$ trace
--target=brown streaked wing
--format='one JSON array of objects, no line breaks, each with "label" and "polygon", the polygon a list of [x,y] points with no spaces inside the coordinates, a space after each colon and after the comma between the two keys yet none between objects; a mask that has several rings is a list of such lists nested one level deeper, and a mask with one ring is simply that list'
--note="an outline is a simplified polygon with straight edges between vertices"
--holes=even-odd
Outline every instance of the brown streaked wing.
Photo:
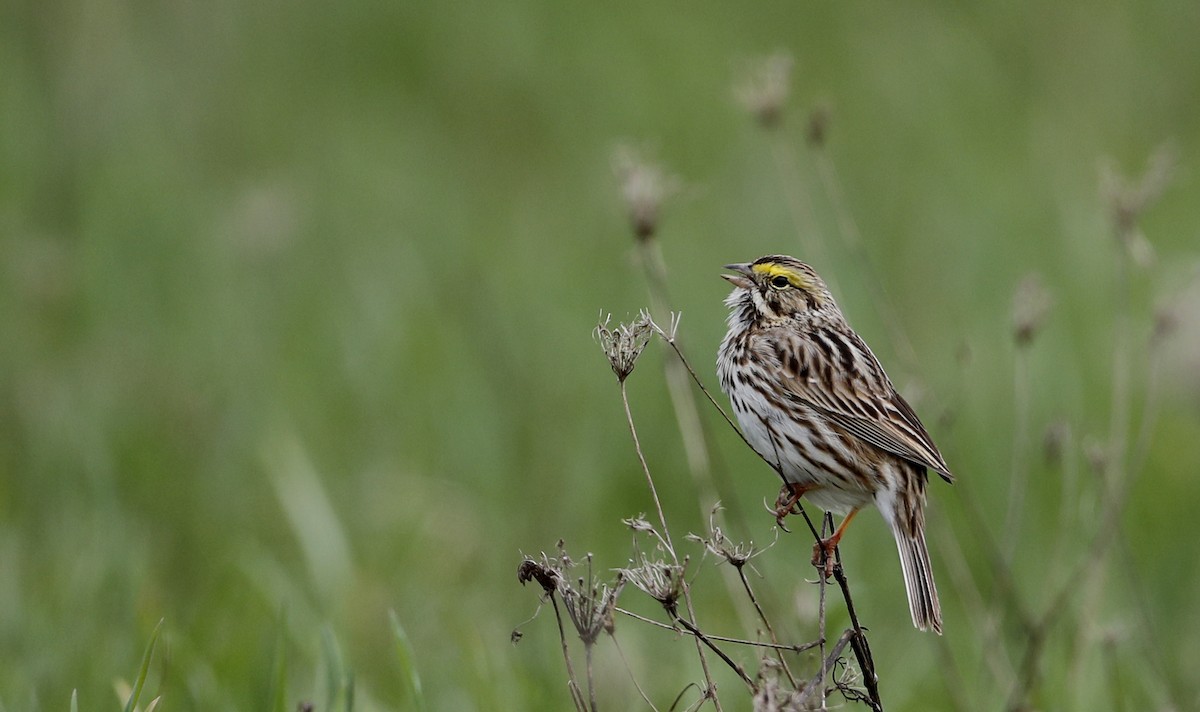
[{"label": "brown streaked wing", "polygon": [[[794,375],[781,372],[780,385],[784,396],[797,401],[816,411],[851,434],[872,445],[935,471],[950,483],[954,476],[923,425],[911,407],[894,388],[874,355],[859,337],[839,334],[843,342],[856,352],[855,370],[848,373],[840,366],[836,357],[832,360],[813,341],[803,341],[791,335],[776,342],[773,356],[786,364],[793,354],[802,366]],[[833,384],[824,384],[822,376],[827,370],[834,375]],[[807,379],[799,376],[804,372],[811,374]]]}]

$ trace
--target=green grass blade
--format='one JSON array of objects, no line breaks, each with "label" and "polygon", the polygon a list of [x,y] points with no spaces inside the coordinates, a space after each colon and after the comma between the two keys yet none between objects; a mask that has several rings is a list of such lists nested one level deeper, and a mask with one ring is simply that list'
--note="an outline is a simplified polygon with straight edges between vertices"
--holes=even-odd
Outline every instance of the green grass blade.
[{"label": "green grass blade", "polygon": [[78,712],[77,689],[73,689],[72,692],[70,704],[70,712]]},{"label": "green grass blade", "polygon": [[273,670],[273,689],[270,710],[274,712],[287,712],[287,613],[286,608],[281,611],[275,654]]},{"label": "green grass blade", "polygon": [[415,663],[415,656],[409,639],[394,610],[389,610],[389,617],[396,646],[401,672],[408,681],[409,693],[416,709],[422,712],[425,708],[420,676]]},{"label": "green grass blade", "polygon": [[322,647],[327,666],[327,703],[325,709],[332,711],[336,709],[335,705],[343,687],[344,673],[341,654],[332,630],[328,626],[322,632]]},{"label": "green grass blade", "polygon": [[143,657],[137,678],[136,679],[130,696],[124,708],[124,712],[132,712],[135,708],[140,697],[148,672],[153,653],[165,619],[160,619],[153,632]]}]

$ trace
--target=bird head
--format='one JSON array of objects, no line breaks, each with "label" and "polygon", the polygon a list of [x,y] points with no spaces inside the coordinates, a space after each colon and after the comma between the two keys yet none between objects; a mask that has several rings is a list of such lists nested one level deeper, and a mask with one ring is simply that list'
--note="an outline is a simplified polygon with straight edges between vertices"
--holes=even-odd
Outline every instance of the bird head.
[{"label": "bird head", "polygon": [[808,265],[792,257],[779,255],[768,255],[750,263],[731,264],[723,267],[733,273],[720,275],[736,287],[725,302],[729,307],[743,311],[752,309],[756,318],[772,320],[795,317],[804,314],[826,311],[832,314],[840,314],[831,294],[820,276]]}]

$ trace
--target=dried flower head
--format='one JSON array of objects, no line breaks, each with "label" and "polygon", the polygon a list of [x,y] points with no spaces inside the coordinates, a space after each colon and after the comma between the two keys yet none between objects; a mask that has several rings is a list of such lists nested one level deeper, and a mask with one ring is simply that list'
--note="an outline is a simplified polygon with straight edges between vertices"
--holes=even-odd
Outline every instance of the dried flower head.
[{"label": "dried flower head", "polygon": [[1072,435],[1070,424],[1064,420],[1056,420],[1048,425],[1043,436],[1043,450],[1046,461],[1050,464],[1056,466],[1060,464],[1067,449],[1071,445]]},{"label": "dried flower head", "polygon": [[1030,274],[1023,279],[1014,293],[1012,311],[1014,338],[1018,346],[1023,347],[1028,346],[1033,340],[1042,326],[1053,304],[1053,298],[1037,274]]},{"label": "dried flower head", "polygon": [[1148,160],[1146,169],[1139,178],[1128,178],[1121,175],[1111,160],[1102,161],[1100,169],[1100,193],[1108,206],[1117,237],[1134,262],[1145,267],[1154,261],[1154,249],[1137,225],[1141,215],[1160,198],[1173,179],[1176,168],[1176,152],[1170,144],[1159,147]]},{"label": "dried flower head", "polygon": [[[739,542],[735,543],[726,536],[716,521],[716,514],[722,509],[719,503],[710,510],[709,527],[709,533],[707,537],[694,534],[689,534],[687,538],[704,546],[707,551],[740,569],[752,559],[773,546],[774,542],[766,547],[760,548],[755,547],[753,541],[748,543]],[[778,538],[778,529],[776,529],[776,542]]]},{"label": "dried flower head", "polygon": [[648,533],[657,537],[657,532],[643,513],[635,517],[623,519],[622,522],[631,529],[636,532]]},{"label": "dried flower head", "polygon": [[620,183],[620,189],[634,235],[640,240],[646,240],[653,236],[657,229],[662,203],[680,190],[679,180],[658,164],[646,158],[637,150],[630,146],[619,146],[614,152],[612,162],[614,172]]},{"label": "dried flower head", "polygon": [[643,311],[636,320],[628,324],[621,323],[614,328],[608,328],[612,316],[606,315],[600,320],[594,332],[597,339],[619,381],[623,382],[633,370],[638,359],[654,332],[653,324],[647,312]]},{"label": "dried flower head", "polygon": [[659,602],[669,612],[674,615],[678,600],[682,595],[684,584],[684,566],[668,563],[661,560],[649,561],[644,554],[639,553],[638,561],[631,560],[629,568],[619,570],[625,579],[639,589]]},{"label": "dried flower head", "polygon": [[824,145],[832,118],[832,110],[828,103],[820,103],[810,112],[806,134],[808,144],[812,147],[818,148]]},{"label": "dried flower head", "polygon": [[565,579],[559,564],[551,561],[543,551],[539,561],[526,556],[519,565],[517,574],[519,582],[523,585],[532,580],[536,580],[542,587],[544,592],[549,595],[562,588],[565,584]]},{"label": "dried flower head", "polygon": [[1102,476],[1107,472],[1111,459],[1110,454],[1108,449],[1102,441],[1093,437],[1087,437],[1083,444],[1083,452],[1086,460],[1091,470],[1098,476]]},{"label": "dried flower head", "polygon": [[[818,704],[814,699],[811,705],[805,705],[801,698],[802,691],[789,689],[783,686],[776,677],[771,677],[761,681],[752,701],[754,712],[794,712],[807,709],[819,709]],[[764,658],[763,663],[767,662],[769,658]]]},{"label": "dried flower head", "polygon": [[[675,341],[680,321],[682,316],[681,312],[669,312],[669,324],[665,329],[652,320],[650,325],[653,330],[668,343],[672,343]],[[650,318],[647,312],[643,311],[646,318]]]},{"label": "dried flower head", "polygon": [[791,74],[794,63],[791,55],[784,51],[780,51],[771,55],[749,62],[734,85],[734,97],[758,122],[763,128],[773,128],[779,124],[790,93]]},{"label": "dried flower head", "polygon": [[625,583],[624,575],[619,570],[613,583],[597,582],[593,576],[592,565],[592,555],[588,554],[586,558],[588,567],[587,579],[579,578],[577,587],[565,586],[559,590],[564,606],[582,642],[589,646],[593,644],[602,632],[612,632],[615,627],[613,615],[618,597]]}]

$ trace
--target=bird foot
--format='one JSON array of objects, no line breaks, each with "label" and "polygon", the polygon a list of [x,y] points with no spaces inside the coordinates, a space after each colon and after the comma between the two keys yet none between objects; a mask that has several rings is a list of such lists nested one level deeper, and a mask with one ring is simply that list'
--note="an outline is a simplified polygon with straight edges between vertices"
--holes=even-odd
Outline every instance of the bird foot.
[{"label": "bird foot", "polygon": [[793,483],[786,483],[782,486],[773,510],[769,508],[774,515],[778,526],[784,531],[790,533],[790,531],[784,524],[785,517],[791,514],[800,514],[799,501],[807,489]]},{"label": "bird foot", "polygon": [[828,537],[830,538],[819,540],[814,544],[811,563],[818,571],[822,572],[826,580],[832,576],[838,563],[835,556],[838,541],[837,537]]}]

